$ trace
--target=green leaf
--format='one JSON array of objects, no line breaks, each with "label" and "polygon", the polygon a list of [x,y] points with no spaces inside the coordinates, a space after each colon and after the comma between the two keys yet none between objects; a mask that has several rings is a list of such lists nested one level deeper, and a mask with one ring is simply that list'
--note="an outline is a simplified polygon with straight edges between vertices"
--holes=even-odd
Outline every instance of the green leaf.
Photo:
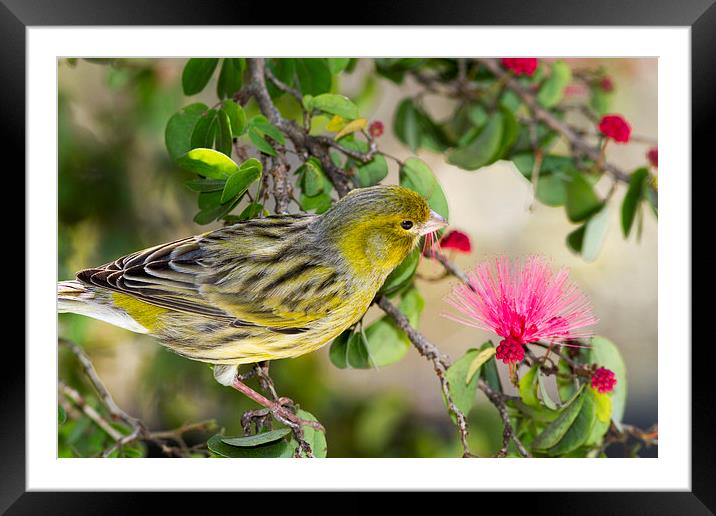
[{"label": "green leaf", "polygon": [[532,443],[532,448],[536,450],[546,450],[557,445],[567,432],[580,413],[584,400],[582,394],[584,390],[584,386],[582,386],[578,395],[574,397],[571,401],[563,407],[558,417],[547,426],[540,434],[536,436]]},{"label": "green leaf", "polygon": [[252,447],[239,447],[228,445],[222,441],[225,437],[217,434],[213,436],[208,440],[207,445],[208,449],[215,455],[220,457],[239,458],[289,458],[293,456],[293,448],[284,439],[268,444]]},{"label": "green leaf", "polygon": [[366,344],[365,338],[362,332],[357,333],[352,333],[348,341],[346,357],[348,365],[352,368],[359,369],[368,369],[374,367]]},{"label": "green leaf", "polygon": [[565,402],[572,398],[572,397],[577,390],[576,380],[572,378],[565,378],[564,376],[571,375],[571,369],[566,361],[561,358],[558,363],[558,375],[556,379],[560,400]]},{"label": "green leaf", "polygon": [[213,109],[210,109],[198,120],[191,135],[191,143],[190,148],[186,151],[196,148],[212,148],[218,128],[217,115],[217,111]]},{"label": "green leaf", "polygon": [[582,257],[589,262],[596,260],[601,249],[608,229],[608,206],[605,204],[603,208],[589,219],[584,227],[584,232],[581,249]]},{"label": "green leaf", "polygon": [[495,160],[506,157],[518,138],[520,127],[514,114],[509,110],[505,108],[501,108],[500,111],[503,118],[503,129],[500,144],[496,155]]},{"label": "green leaf", "polygon": [[403,164],[400,170],[400,184],[419,193],[427,200],[430,207],[447,220],[449,217],[449,211],[446,198],[441,187],[430,168],[422,161],[417,158],[409,158]]},{"label": "green leaf", "polygon": [[210,208],[204,209],[195,215],[193,219],[195,223],[202,225],[208,224],[223,217],[235,208],[239,201],[237,200],[223,204]]},{"label": "green leaf", "polygon": [[215,58],[192,58],[187,61],[184,67],[182,74],[182,85],[184,94],[188,96],[196,94],[202,91],[209,81],[217,66],[219,60]]},{"label": "green leaf", "polygon": [[589,361],[598,365],[609,369],[614,372],[617,382],[612,392],[608,394],[611,398],[612,402],[612,418],[617,424],[621,423],[625,408],[627,393],[627,383],[626,366],[619,350],[615,344],[606,338],[600,336],[596,336],[591,339],[591,344]]},{"label": "green leaf", "polygon": [[537,374],[540,395],[543,403],[546,407],[552,410],[557,410],[558,408],[557,404],[552,400],[548,393],[547,388],[545,383],[545,379],[543,375]]},{"label": "green leaf", "polygon": [[330,91],[332,81],[331,72],[325,59],[319,58],[304,58],[302,59],[295,59],[295,67],[296,73],[300,86],[300,90],[304,95],[309,94],[315,96]]},{"label": "green leaf", "polygon": [[377,295],[384,295],[391,296],[398,292],[408,284],[412,279],[416,271],[419,261],[420,253],[420,249],[414,249],[403,261],[400,265],[389,274]]},{"label": "green leaf", "polygon": [[242,437],[225,437],[221,438],[222,442],[231,446],[240,447],[253,447],[277,441],[291,433],[291,428],[281,428],[279,429]]},{"label": "green leaf", "polygon": [[241,58],[224,58],[217,83],[217,96],[220,98],[230,98],[241,89],[243,78],[243,74],[245,67],[245,59]]},{"label": "green leaf", "polygon": [[247,123],[246,114],[239,104],[231,100],[225,100],[222,105],[222,111],[224,111],[229,119],[232,137],[236,138],[242,135],[245,131],[247,127]]},{"label": "green leaf", "polygon": [[196,103],[185,107],[171,117],[167,124],[165,132],[165,143],[170,156],[175,160],[182,156],[192,148],[191,144],[192,134],[197,123],[208,109],[206,105],[202,103]]},{"label": "green leaf", "polygon": [[253,182],[257,181],[261,176],[263,167],[260,161],[254,158],[250,158],[241,164],[238,170],[227,179],[221,198],[221,202],[224,203],[235,197],[241,197]]},{"label": "green leaf", "polygon": [[457,148],[451,151],[448,155],[448,162],[463,169],[472,171],[492,163],[498,159],[505,127],[505,118],[503,112],[496,112],[490,116],[488,123],[480,130],[475,139],[463,147]]},{"label": "green leaf", "polygon": [[568,234],[566,241],[567,245],[571,250],[577,254],[581,254],[584,238],[586,225],[579,226],[580,227]]},{"label": "green leaf", "polygon": [[215,141],[215,148],[227,156],[231,157],[232,145],[232,137],[229,119],[226,112],[222,111],[217,112],[217,129]]},{"label": "green leaf", "polygon": [[[314,457],[319,458],[325,458],[327,455],[327,444],[325,434],[309,425],[302,426],[303,434],[303,438],[311,447]],[[312,414],[304,410],[300,409],[297,412],[297,416],[301,419],[309,421],[314,421],[318,422],[317,418]],[[294,443],[298,445],[295,441],[291,441]]]},{"label": "green leaf", "polygon": [[571,81],[572,77],[571,70],[565,62],[561,61],[557,61],[552,65],[551,74],[547,80],[541,86],[537,96],[538,103],[547,108],[553,107],[559,103],[564,95],[564,91]]},{"label": "green leaf", "polygon": [[226,182],[225,180],[203,179],[197,179],[193,180],[189,180],[184,183],[187,187],[193,191],[198,192],[208,192],[219,191],[223,190]]},{"label": "green leaf", "polygon": [[225,179],[237,171],[239,167],[233,160],[226,155],[212,149],[204,148],[192,149],[177,160],[178,165],[186,170],[210,179]]},{"label": "green leaf", "polygon": [[580,222],[585,220],[598,211],[602,207],[603,203],[594,191],[592,186],[582,174],[574,174],[567,188],[567,195],[566,210],[568,218],[573,222]]},{"label": "green leaf", "polygon": [[285,144],[285,139],[283,133],[278,128],[272,124],[262,115],[255,115],[249,122],[249,127],[256,130],[262,134],[270,137],[280,144]]},{"label": "green leaf", "polygon": [[554,456],[567,454],[575,450],[585,443],[590,436],[593,427],[596,420],[596,410],[594,398],[591,389],[586,389],[579,398],[584,398],[579,413],[567,431],[556,445],[548,450],[549,454]]},{"label": "green leaf", "polygon": [[301,185],[303,193],[309,197],[314,197],[323,192],[325,183],[325,175],[320,163],[317,158],[311,157],[298,169],[297,173],[301,174]]},{"label": "green leaf", "polygon": [[250,127],[248,131],[248,135],[252,142],[259,151],[265,154],[272,156],[278,155],[271,145],[265,140],[263,136],[256,128]]},{"label": "green leaf", "polygon": [[[503,391],[495,359],[489,359],[481,368],[480,375],[491,388],[497,392],[502,393]],[[483,351],[488,348],[494,348],[492,341],[487,341],[480,346],[480,351]]]},{"label": "green leaf", "polygon": [[417,113],[415,108],[411,99],[404,99],[399,105],[394,116],[393,129],[399,140],[405,144],[415,153],[420,146],[420,136]]},{"label": "green leaf", "polygon": [[[465,382],[470,365],[479,354],[479,350],[475,349],[469,349],[467,353],[453,363],[448,369],[446,373],[446,378],[448,382],[450,395],[455,405],[459,409],[467,416],[472,406],[479,376],[473,376],[469,382]],[[448,401],[443,396],[446,406]],[[454,418],[454,414],[450,416]]]},{"label": "green leaf", "polygon": [[349,64],[351,60],[350,58],[329,58],[325,60],[327,61],[330,72],[335,75],[341,72],[346,69]]},{"label": "green leaf", "polygon": [[58,425],[62,425],[67,421],[67,417],[66,413],[64,409],[61,405],[58,405]]},{"label": "green leaf", "polygon": [[347,358],[348,342],[352,334],[352,330],[348,329],[343,332],[333,340],[329,350],[329,359],[334,365],[340,369],[344,369],[348,367]]},{"label": "green leaf", "polygon": [[519,391],[522,402],[529,406],[537,407],[540,405],[537,393],[539,370],[539,365],[534,365],[529,371],[522,376],[519,381]]},{"label": "green leaf", "polygon": [[475,358],[470,364],[465,380],[465,383],[469,383],[476,374],[480,372],[482,365],[493,357],[494,357],[496,351],[494,347],[490,346],[484,347],[483,347]]},{"label": "green leaf", "polygon": [[314,97],[312,103],[313,108],[331,114],[340,116],[345,119],[352,120],[359,117],[359,111],[356,105],[349,99],[342,95],[325,93]]},{"label": "green leaf", "polygon": [[362,165],[358,165],[357,174],[358,183],[360,187],[367,187],[375,185],[379,183],[388,175],[388,163],[383,155],[378,154],[370,161]]},{"label": "green leaf", "polygon": [[[406,333],[399,328],[389,316],[384,316],[372,323],[365,329],[365,344],[370,360],[371,367],[380,367],[392,364],[402,359],[412,345]],[[413,327],[417,327],[425,302],[417,289],[413,287],[403,293],[399,308],[406,316]]]},{"label": "green leaf", "polygon": [[566,203],[567,195],[567,184],[562,177],[556,174],[549,174],[545,176],[541,174],[537,182],[536,196],[539,201],[546,205],[555,207],[562,206]]},{"label": "green leaf", "polygon": [[591,94],[590,105],[598,115],[602,116],[610,112],[610,106],[613,96],[613,92],[605,92],[599,83],[591,87]]},{"label": "green leaf", "polygon": [[647,180],[649,176],[649,171],[645,168],[640,168],[631,174],[628,190],[623,201],[621,213],[622,230],[625,238],[629,236],[637,211],[637,209],[644,198],[644,195],[647,188]]}]

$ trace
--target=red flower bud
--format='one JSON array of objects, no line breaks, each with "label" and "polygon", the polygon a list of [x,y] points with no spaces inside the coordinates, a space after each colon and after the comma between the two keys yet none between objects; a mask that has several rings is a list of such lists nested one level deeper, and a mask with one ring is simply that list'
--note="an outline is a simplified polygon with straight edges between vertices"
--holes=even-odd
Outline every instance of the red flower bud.
[{"label": "red flower bud", "polygon": [[600,88],[605,92],[609,93],[613,91],[614,89],[614,84],[612,80],[609,76],[604,76],[599,83]]},{"label": "red flower bud", "polygon": [[650,149],[647,153],[647,157],[650,163],[654,168],[658,168],[658,149],[659,148],[655,147]]},{"label": "red flower bud", "polygon": [[373,138],[377,138],[381,136],[384,132],[384,126],[382,122],[380,121],[375,121],[370,124],[369,129],[369,133]]},{"label": "red flower bud", "polygon": [[601,394],[613,391],[614,388],[617,382],[614,372],[604,367],[599,367],[594,373],[591,380],[591,386]]},{"label": "red flower bud", "polygon": [[621,115],[604,115],[599,123],[598,128],[601,133],[619,143],[626,143],[629,141],[631,132],[631,127]]},{"label": "red flower bud", "polygon": [[513,340],[507,339],[503,339],[496,349],[495,357],[503,362],[508,364],[521,362],[524,358],[525,353],[523,345]]},{"label": "red flower bud", "polygon": [[445,234],[440,241],[440,245],[441,249],[454,249],[460,252],[468,253],[471,252],[471,242],[469,236],[461,231],[454,230]]},{"label": "red flower bud", "polygon": [[537,68],[538,64],[538,60],[535,58],[502,58],[501,62],[503,67],[511,71],[515,75],[519,76],[521,75],[532,76]]}]

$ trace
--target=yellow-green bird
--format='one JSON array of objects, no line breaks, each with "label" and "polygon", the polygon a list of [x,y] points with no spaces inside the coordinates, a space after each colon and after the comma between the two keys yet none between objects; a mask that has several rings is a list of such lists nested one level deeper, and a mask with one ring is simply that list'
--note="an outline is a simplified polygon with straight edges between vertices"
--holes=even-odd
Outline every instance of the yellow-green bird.
[{"label": "yellow-green bird", "polygon": [[106,264],[78,272],[76,280],[58,282],[58,310],[93,317],[136,332],[150,334],[176,353],[194,360],[215,364],[214,374],[218,382],[230,386],[236,377],[238,365],[301,355],[322,347],[360,319],[386,278],[415,247],[421,236],[433,232],[447,224],[418,193],[400,186],[377,186],[353,190],[322,215],[292,214],[248,220],[210,232],[141,250]]}]

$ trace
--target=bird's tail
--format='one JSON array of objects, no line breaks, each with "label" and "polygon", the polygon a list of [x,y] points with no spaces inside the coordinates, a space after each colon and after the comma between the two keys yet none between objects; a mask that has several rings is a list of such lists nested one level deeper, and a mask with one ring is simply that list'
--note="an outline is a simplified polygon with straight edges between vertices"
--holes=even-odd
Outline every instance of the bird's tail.
[{"label": "bird's tail", "polygon": [[82,313],[87,305],[94,297],[94,292],[88,290],[86,286],[76,280],[58,282],[57,287],[57,300],[58,312],[63,313],[67,312],[76,313]]}]

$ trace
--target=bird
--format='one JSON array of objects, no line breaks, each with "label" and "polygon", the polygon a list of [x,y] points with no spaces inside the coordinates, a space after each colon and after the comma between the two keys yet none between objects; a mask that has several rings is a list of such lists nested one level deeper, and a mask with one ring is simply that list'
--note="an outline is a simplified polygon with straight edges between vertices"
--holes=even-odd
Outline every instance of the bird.
[{"label": "bird", "polygon": [[232,386],[249,395],[238,378],[238,365],[295,357],[321,348],[362,318],[389,274],[416,248],[421,237],[432,235],[448,222],[431,208],[425,198],[413,190],[398,185],[381,185],[354,189],[321,214],[281,214],[246,220],[218,229],[134,252],[105,264],[77,272],[75,280],[59,281],[57,291],[58,311],[76,313],[155,337],[163,346],[188,359],[213,364],[214,376],[221,385]]}]

